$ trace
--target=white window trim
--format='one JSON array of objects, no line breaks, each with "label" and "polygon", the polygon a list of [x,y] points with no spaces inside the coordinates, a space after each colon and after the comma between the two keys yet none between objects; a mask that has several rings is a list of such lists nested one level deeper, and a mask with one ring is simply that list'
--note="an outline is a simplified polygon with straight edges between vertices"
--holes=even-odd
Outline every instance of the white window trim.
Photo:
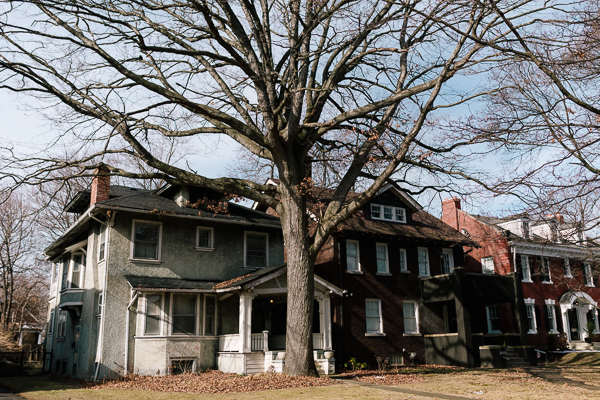
[{"label": "white window trim", "polygon": [[[522,275],[523,275],[522,282],[531,283],[533,283],[533,280],[531,278],[531,266],[529,256],[523,255],[520,256],[521,263]],[[525,277],[525,271],[527,271],[527,277]],[[526,267],[525,269],[525,265],[526,263]]]},{"label": "white window trim", "polygon": [[546,313],[548,309],[550,309],[553,315],[555,329],[550,329],[548,333],[554,334],[558,334],[559,333],[557,328],[558,326],[557,324],[555,304],[555,300],[549,299],[545,299],[545,304],[547,308]]},{"label": "white window trim", "polygon": [[[59,314],[57,328],[57,339],[64,339],[66,336],[66,328],[68,317],[68,312],[64,310],[60,309],[59,310]],[[61,320],[61,315],[65,315],[64,324]]]},{"label": "white window trim", "polygon": [[[130,246],[130,253],[129,260],[141,263],[151,263],[158,264],[162,262],[162,222],[152,221],[146,220],[134,219],[132,222],[132,228]],[[158,225],[159,227],[158,247],[157,252],[157,259],[134,258],[135,251],[135,227],[136,223],[141,223]]]},{"label": "white window trim", "polygon": [[[199,319],[200,295],[196,294],[181,292],[170,292],[169,316],[168,321],[169,322],[168,333],[169,336],[178,337],[188,337],[199,336]],[[174,295],[183,295],[196,298],[195,324],[195,328],[194,333],[188,334],[183,333],[173,334],[174,320]]]},{"label": "white window trim", "polygon": [[567,257],[566,259],[563,259],[563,269],[566,270],[565,277],[568,278],[573,278],[572,272],[571,269],[570,261]]},{"label": "white window trim", "polygon": [[202,328],[202,333],[205,337],[207,335],[206,330],[207,325],[206,320],[206,308],[207,298],[211,297],[214,298],[214,308],[215,306],[214,315],[214,333],[209,336],[217,336],[217,332],[218,326],[217,327],[218,317],[218,305],[217,296],[215,295],[205,294],[204,296],[202,316],[203,321]]},{"label": "white window trim", "polygon": [[379,326],[379,327],[378,331],[366,331],[365,336],[385,336],[385,334],[383,330],[383,324],[382,309],[381,300],[379,299],[369,298],[365,298],[365,330],[366,328],[366,317],[367,319],[366,310],[366,303],[369,302],[377,302],[378,306]]},{"label": "white window trim", "polygon": [[[347,239],[346,242],[346,272],[352,274],[362,274],[362,269],[360,259],[360,248],[359,241],[357,240]],[[348,257],[347,250],[347,243],[355,243],[356,245],[357,270],[349,270],[347,261]]]},{"label": "white window trim", "polygon": [[[210,227],[202,226],[197,226],[196,233],[195,249],[199,251],[213,251],[215,250],[214,243],[214,228]],[[199,246],[199,235],[200,231],[207,231],[209,232],[209,236],[210,246],[208,247],[203,247]]]},{"label": "white window trim", "polygon": [[[407,222],[407,217],[406,208],[387,205],[377,204],[371,203],[371,219],[376,220],[380,220],[398,223],[406,224]],[[387,207],[392,209],[392,219],[388,219],[384,218],[384,211],[383,207]],[[396,220],[396,210],[401,210],[403,211],[404,219],[405,220],[401,221]],[[372,212],[373,208],[373,206],[379,206],[380,213],[380,217],[374,217]]]},{"label": "white window trim", "polygon": [[[584,282],[586,287],[595,287],[592,271],[591,265],[588,263],[584,263]],[[588,280],[587,276],[588,277],[589,275],[590,279]]]},{"label": "white window trim", "polygon": [[50,312],[48,328],[48,336],[53,336],[54,332],[54,326],[55,314],[55,310],[51,310]]},{"label": "white window trim", "polygon": [[535,299],[528,298],[523,300],[526,306],[526,308],[531,307],[531,314],[532,316],[534,329],[528,329],[528,334],[537,334],[538,330],[536,316],[535,303]]},{"label": "white window trim", "polygon": [[[101,263],[105,262],[107,253],[107,244],[108,228],[107,226],[102,224],[100,227],[100,231],[98,235],[97,256],[97,263]],[[100,259],[100,248],[103,243],[104,243],[104,258]],[[104,229],[104,241],[102,241],[102,232]]]},{"label": "white window trim", "polygon": [[[381,246],[385,248],[385,271],[380,271],[377,269],[376,273],[378,274],[376,275],[390,276],[389,260],[388,245],[387,243],[376,243],[376,261],[378,261],[377,254],[377,247]],[[375,268],[378,268],[377,264]]]},{"label": "white window trim", "polygon": [[[66,263],[67,272],[67,276],[66,287],[61,287],[61,291],[76,291],[83,290],[84,274],[85,273],[86,259],[87,253],[82,249],[77,250],[79,251],[72,252]],[[73,287],[73,275],[75,262],[74,258],[79,255],[81,256],[80,272],[78,287]],[[63,261],[63,268],[65,268],[65,264]]]},{"label": "white window trim", "polygon": [[[542,280],[542,284],[553,284],[551,275],[550,260],[546,257],[542,257],[541,260],[542,264],[542,268],[546,269],[547,273],[547,279],[549,280]],[[543,273],[542,275],[542,279],[543,279]]]},{"label": "white window trim", "polygon": [[[419,321],[418,302],[413,300],[404,300],[403,303],[403,309],[402,307],[403,315],[403,327],[404,331],[403,335],[405,336],[416,335],[420,334],[419,329]],[[404,314],[404,303],[410,303],[414,304],[415,322],[415,331],[407,331],[406,328],[405,319],[407,318]]]},{"label": "white window trim", "polygon": [[[497,334],[502,333],[501,330],[492,330],[492,326],[490,316],[490,309],[491,307],[495,307],[499,314],[498,305],[488,305],[490,306],[486,306],[486,317],[488,328],[488,334]],[[499,315],[498,316],[498,321],[499,319]]]},{"label": "white window trim", "polygon": [[410,273],[410,271],[408,269],[407,254],[406,249],[402,248],[398,250],[400,254],[403,255],[404,261],[404,266],[400,265],[400,272],[403,273]]},{"label": "white window trim", "polygon": [[[143,323],[142,336],[149,337],[155,337],[163,335],[164,330],[165,318],[165,314],[164,310],[165,300],[164,293],[150,292],[144,294],[145,304],[143,312]],[[148,303],[147,296],[160,295],[159,318],[159,325],[158,334],[146,334],[146,320],[148,309]]]},{"label": "white window trim", "polygon": [[[495,270],[494,257],[492,256],[486,256],[488,257],[484,257],[481,259],[482,273],[490,275],[495,274]],[[489,270],[485,268],[485,264],[484,260],[491,260],[493,270]]]},{"label": "white window trim", "polygon": [[[448,254],[449,256],[449,266],[450,272],[446,272],[442,270],[443,275],[444,274],[448,274],[453,272],[454,268],[454,262],[453,253],[452,249],[448,248],[443,248],[442,251],[442,257],[444,254]],[[443,263],[441,264],[442,268],[443,268]]]},{"label": "white window trim", "polygon": [[[269,235],[267,232],[245,231],[244,234],[244,268],[254,269],[258,269],[265,268],[269,267]],[[247,266],[247,238],[248,234],[255,235],[265,236],[266,240],[265,241],[265,249],[266,253],[265,258],[265,266],[263,267]]]},{"label": "white window trim", "polygon": [[[419,267],[419,269],[418,273],[419,273],[418,277],[429,277],[431,276],[430,267],[429,256],[429,252],[427,247],[418,247],[417,250],[417,263]],[[425,250],[426,258],[426,275],[421,275],[421,268],[420,270],[418,255],[420,250]]]}]

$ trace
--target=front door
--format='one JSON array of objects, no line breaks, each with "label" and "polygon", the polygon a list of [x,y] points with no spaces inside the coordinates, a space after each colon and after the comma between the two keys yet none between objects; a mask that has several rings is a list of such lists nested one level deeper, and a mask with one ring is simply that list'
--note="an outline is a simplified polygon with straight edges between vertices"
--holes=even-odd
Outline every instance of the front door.
[{"label": "front door", "polygon": [[570,332],[571,341],[577,341],[581,340],[580,336],[579,327],[578,313],[576,309],[570,309],[567,311],[567,315]]}]

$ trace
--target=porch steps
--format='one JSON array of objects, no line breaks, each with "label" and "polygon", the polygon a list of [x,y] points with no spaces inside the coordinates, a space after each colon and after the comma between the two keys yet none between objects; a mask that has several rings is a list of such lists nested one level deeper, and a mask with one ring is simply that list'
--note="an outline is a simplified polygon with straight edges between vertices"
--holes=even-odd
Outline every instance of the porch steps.
[{"label": "porch steps", "polygon": [[571,351],[572,350],[593,350],[593,345],[585,342],[576,341],[572,341],[570,344]]},{"label": "porch steps", "polygon": [[510,347],[507,347],[506,354],[503,356],[505,360],[507,369],[508,368],[530,367],[530,363],[525,361],[523,357],[519,356],[517,352]]},{"label": "porch steps", "polygon": [[264,352],[254,352],[256,353],[246,354],[246,374],[252,374],[261,373],[265,372],[265,356]]}]

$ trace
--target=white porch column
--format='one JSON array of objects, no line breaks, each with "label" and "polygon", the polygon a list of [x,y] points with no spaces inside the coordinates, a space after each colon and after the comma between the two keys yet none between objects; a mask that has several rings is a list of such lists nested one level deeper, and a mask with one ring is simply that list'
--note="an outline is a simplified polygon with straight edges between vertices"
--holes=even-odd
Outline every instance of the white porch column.
[{"label": "white porch column", "polygon": [[242,353],[251,352],[251,326],[252,306],[252,302],[254,295],[250,293],[240,293],[239,322],[239,352]]},{"label": "white porch column", "polygon": [[332,350],[332,331],[331,326],[332,322],[331,317],[331,301],[329,296],[327,296],[321,300],[320,299],[319,309],[322,309],[321,316],[321,332],[323,335],[323,350]]}]

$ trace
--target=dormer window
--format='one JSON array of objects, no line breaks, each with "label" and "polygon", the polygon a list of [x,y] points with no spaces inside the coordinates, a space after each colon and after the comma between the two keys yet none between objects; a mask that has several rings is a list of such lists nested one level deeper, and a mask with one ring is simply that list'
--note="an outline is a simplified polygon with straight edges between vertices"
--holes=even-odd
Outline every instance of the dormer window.
[{"label": "dormer window", "polygon": [[371,218],[374,219],[384,220],[398,222],[402,223],[406,223],[406,212],[405,208],[383,205],[375,204],[371,204]]},{"label": "dormer window", "polygon": [[525,239],[529,239],[530,237],[530,222],[525,220],[523,221],[522,222],[523,236]]}]

